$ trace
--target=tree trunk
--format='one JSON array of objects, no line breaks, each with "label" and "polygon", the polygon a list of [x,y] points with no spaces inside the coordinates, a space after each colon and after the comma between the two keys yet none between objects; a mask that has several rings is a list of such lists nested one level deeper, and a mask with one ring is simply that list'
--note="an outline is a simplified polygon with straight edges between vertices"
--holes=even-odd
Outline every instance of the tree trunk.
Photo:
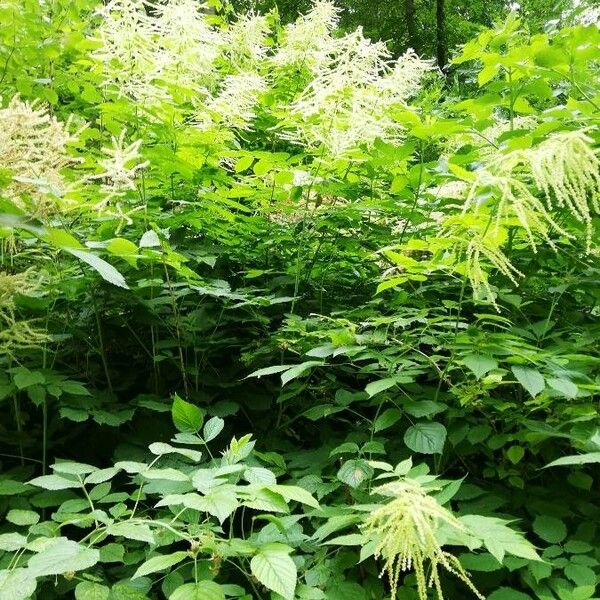
[{"label": "tree trunk", "polygon": [[414,50],[418,52],[418,43],[416,27],[416,12],[414,0],[404,0],[406,27],[408,34],[408,45]]},{"label": "tree trunk", "polygon": [[447,56],[447,44],[445,26],[445,0],[436,0],[436,48],[437,64],[442,71],[445,71]]}]

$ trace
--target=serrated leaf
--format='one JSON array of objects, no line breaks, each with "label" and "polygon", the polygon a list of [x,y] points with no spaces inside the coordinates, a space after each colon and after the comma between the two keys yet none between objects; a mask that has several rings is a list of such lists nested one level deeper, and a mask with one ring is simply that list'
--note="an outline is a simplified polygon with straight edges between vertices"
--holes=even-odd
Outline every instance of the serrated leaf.
[{"label": "serrated leaf", "polygon": [[387,378],[381,379],[370,383],[365,387],[365,391],[370,398],[390,388],[395,386],[398,382],[397,377],[389,377]]},{"label": "serrated leaf", "polygon": [[275,492],[280,495],[288,501],[293,500],[317,509],[321,507],[318,502],[308,491],[303,488],[298,486],[278,484],[268,485],[268,489]]},{"label": "serrated leaf", "polygon": [[203,438],[205,442],[211,441],[217,437],[220,434],[224,427],[224,420],[219,417],[215,416],[208,420],[204,426],[203,431]]},{"label": "serrated leaf", "polygon": [[471,370],[478,380],[490,371],[498,367],[498,364],[496,360],[489,356],[476,354],[471,354],[463,357],[463,363]]},{"label": "serrated leaf", "polygon": [[20,526],[27,526],[32,525],[38,522],[40,518],[40,515],[34,511],[18,509],[11,509],[5,517],[7,521]]},{"label": "serrated leaf", "polygon": [[199,431],[202,425],[204,415],[202,410],[199,407],[184,400],[175,394],[172,406],[172,416],[175,427],[182,432],[188,432],[195,433]]},{"label": "serrated leaf", "polygon": [[441,454],[444,446],[447,434],[446,428],[442,424],[434,422],[421,422],[411,426],[407,429],[404,435],[404,442],[408,448],[416,452],[424,454]]},{"label": "serrated leaf", "polygon": [[170,595],[169,600],[225,600],[225,594],[221,586],[215,582],[206,580],[195,583],[188,583],[176,588],[174,592]]},{"label": "serrated leaf", "polygon": [[566,538],[567,534],[567,528],[563,521],[557,518],[547,515],[538,515],[533,522],[533,530],[540,538],[549,543],[554,544],[558,544]]},{"label": "serrated leaf", "polygon": [[397,408],[390,408],[387,409],[377,417],[373,425],[375,434],[376,433],[383,430],[388,428],[396,423],[402,416],[402,412]]},{"label": "serrated leaf", "polygon": [[0,534],[0,550],[8,552],[13,552],[22,548],[24,548],[27,543],[27,538],[24,536],[16,532],[10,533]]},{"label": "serrated leaf", "polygon": [[548,385],[553,389],[559,392],[566,397],[571,399],[576,397],[578,392],[578,386],[571,381],[567,379],[557,378],[549,378],[547,381]]},{"label": "serrated leaf", "polygon": [[267,588],[281,595],[287,600],[293,600],[297,579],[297,569],[295,564],[289,555],[291,548],[282,544],[276,543],[264,545],[251,560],[250,565],[252,574]]},{"label": "serrated leaf", "polygon": [[51,540],[42,551],[34,555],[29,559],[28,568],[32,576],[37,577],[51,575],[59,575],[68,572],[74,572],[87,569],[95,565],[99,560],[99,551],[96,549],[88,548],[74,541],[61,538],[55,540]]},{"label": "serrated leaf", "polygon": [[0,570],[0,600],[25,600],[31,597],[34,593],[36,589],[36,580],[27,568],[16,568],[9,570]]},{"label": "serrated leaf", "polygon": [[499,562],[503,561],[505,555],[508,554],[522,558],[535,561],[541,560],[533,546],[524,538],[523,534],[510,528],[507,521],[494,517],[490,517],[479,515],[466,515],[458,518],[467,528],[470,534],[474,537],[481,540],[486,548]]},{"label": "serrated leaf", "polygon": [[99,583],[88,581],[82,581],[75,587],[75,600],[108,600],[110,595],[110,588]]},{"label": "serrated leaf", "polygon": [[179,551],[168,555],[164,555],[154,556],[142,563],[131,578],[132,580],[155,572],[165,570],[177,564],[190,555],[185,551]]},{"label": "serrated leaf", "polygon": [[600,463],[600,452],[592,452],[584,454],[576,455],[571,455],[560,458],[555,460],[548,464],[544,468],[556,466],[566,466],[587,464],[596,463]]},{"label": "serrated leaf", "polygon": [[158,236],[155,231],[151,230],[147,230],[142,236],[139,243],[139,248],[145,248],[160,247],[160,241]]},{"label": "serrated leaf", "polygon": [[300,364],[296,365],[289,369],[285,371],[281,374],[281,378],[282,386],[284,386],[291,381],[302,375],[307,371],[313,367],[318,366],[322,366],[323,363],[320,361],[307,361]]},{"label": "serrated leaf", "polygon": [[64,248],[64,250],[86,263],[99,273],[102,278],[114,285],[122,288],[129,289],[129,288],[122,274],[113,266],[98,256],[88,251],[71,248]]},{"label": "serrated leaf", "polygon": [[150,452],[158,456],[169,454],[178,454],[186,457],[195,462],[199,462],[202,457],[202,452],[186,448],[181,448],[172,446],[169,444],[161,442],[154,442],[149,447]]},{"label": "serrated leaf", "polygon": [[374,471],[367,461],[360,459],[347,460],[338,471],[337,476],[339,480],[353,488],[359,487],[363,482],[371,477]]},{"label": "serrated leaf", "polygon": [[80,482],[65,478],[58,475],[45,475],[32,479],[29,484],[49,490],[61,490],[82,487]]},{"label": "serrated leaf", "polygon": [[529,393],[532,397],[536,397],[545,387],[545,383],[544,378],[540,372],[535,369],[519,366],[513,366],[511,369],[517,380]]},{"label": "serrated leaf", "polygon": [[110,535],[117,537],[123,537],[134,540],[146,542],[151,544],[155,542],[154,536],[149,526],[143,523],[134,523],[127,521],[121,521],[108,526],[106,531]]}]

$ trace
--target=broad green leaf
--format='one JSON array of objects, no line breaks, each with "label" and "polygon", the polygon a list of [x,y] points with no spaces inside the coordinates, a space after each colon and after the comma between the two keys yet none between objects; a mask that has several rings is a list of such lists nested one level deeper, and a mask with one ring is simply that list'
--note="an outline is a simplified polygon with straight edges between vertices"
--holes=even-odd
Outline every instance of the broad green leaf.
[{"label": "broad green leaf", "polygon": [[395,408],[388,408],[382,413],[378,416],[373,425],[374,431],[376,433],[383,430],[388,428],[395,424],[402,417],[402,413],[399,409]]},{"label": "broad green leaf", "polygon": [[463,362],[474,374],[478,380],[490,371],[497,368],[498,364],[496,360],[489,356],[475,354],[471,354],[463,357]]},{"label": "broad green leaf", "polygon": [[524,447],[515,445],[507,449],[506,454],[508,458],[513,464],[517,464],[521,461],[524,456],[525,452]]},{"label": "broad green leaf", "polygon": [[25,368],[21,368],[14,373],[13,379],[14,383],[18,389],[25,389],[31,386],[38,384],[42,384],[45,382],[45,378],[43,374],[37,371],[31,371]]},{"label": "broad green leaf", "polygon": [[16,532],[8,533],[0,534],[0,550],[8,552],[13,552],[22,548],[24,548],[27,543],[27,538],[21,534]]},{"label": "broad green leaf", "polygon": [[458,519],[465,525],[472,536],[482,541],[487,550],[500,562],[502,562],[506,554],[512,555],[530,560],[537,561],[541,560],[535,549],[524,537],[522,533],[516,531],[509,527],[507,521],[494,517],[489,517],[481,515],[465,515]]},{"label": "broad green leaf", "polygon": [[374,471],[367,461],[360,459],[353,459],[345,462],[338,471],[337,476],[339,480],[353,488],[359,487],[363,482],[371,477]]},{"label": "broad green leaf", "polygon": [[553,389],[559,392],[567,398],[576,398],[578,390],[577,385],[567,379],[557,378],[549,378],[547,381],[548,385]]},{"label": "broad green leaf", "polygon": [[199,431],[202,425],[204,414],[202,410],[197,406],[181,399],[178,395],[175,395],[172,406],[172,416],[175,427],[182,432],[190,432],[195,433]]},{"label": "broad green leaf", "polygon": [[317,509],[321,507],[318,502],[308,491],[301,487],[293,485],[277,484],[268,484],[268,489],[275,492],[280,495],[288,501],[293,500]]},{"label": "broad green leaf", "polygon": [[27,600],[33,595],[36,589],[36,579],[28,569],[24,568],[17,568],[9,570],[0,570],[0,600]]},{"label": "broad green leaf", "polygon": [[257,578],[259,582],[267,588],[281,595],[287,600],[293,600],[297,579],[297,569],[294,561],[290,558],[289,553],[293,550],[289,547],[279,543],[270,543],[260,548],[257,554],[251,559],[250,566],[252,574]]},{"label": "broad green leaf", "polygon": [[566,466],[587,464],[596,463],[600,463],[600,452],[591,452],[586,454],[574,455],[566,456],[555,460],[545,466],[545,468],[549,467],[558,466]]},{"label": "broad green leaf", "polygon": [[103,259],[88,251],[71,248],[65,248],[66,251],[86,263],[99,273],[103,279],[114,285],[122,288],[129,289],[127,284],[122,274],[114,267]]},{"label": "broad green leaf", "polygon": [[149,447],[150,452],[156,455],[179,454],[188,458],[198,463],[202,457],[202,452],[186,448],[181,448],[172,446],[169,444],[161,442],[154,442]]},{"label": "broad green leaf", "polygon": [[75,600],[108,600],[110,595],[110,589],[104,585],[95,582],[87,581],[82,581],[75,587]]},{"label": "broad green leaf", "polygon": [[159,571],[165,570],[180,562],[189,556],[186,551],[180,551],[167,555],[161,555],[152,557],[144,562],[136,571],[132,577],[134,579]]},{"label": "broad green leaf", "polygon": [[38,522],[40,518],[39,514],[33,511],[29,510],[15,509],[11,509],[5,517],[7,521],[20,526],[27,526],[32,525]]},{"label": "broad green leaf", "polygon": [[151,544],[155,542],[154,536],[150,528],[147,524],[130,522],[131,521],[122,521],[109,525],[106,531],[110,535],[117,537],[124,537],[128,539],[142,541]]},{"label": "broad green leaf", "polygon": [[169,600],[225,600],[225,594],[221,586],[215,582],[206,580],[195,583],[188,583],[179,587],[173,592],[169,598]]},{"label": "broad green leaf", "polygon": [[398,383],[398,379],[395,377],[390,377],[382,379],[370,383],[364,388],[369,397],[372,397],[394,386]]},{"label": "broad green leaf", "polygon": [[57,475],[46,475],[35,478],[29,482],[29,484],[49,490],[61,490],[82,487],[82,484],[78,481]]},{"label": "broad green leaf", "polygon": [[282,386],[284,386],[288,383],[294,379],[303,375],[307,371],[313,367],[318,366],[322,366],[323,363],[320,361],[307,361],[300,364],[294,366],[281,374],[281,378]]},{"label": "broad green leaf", "polygon": [[147,230],[142,236],[139,243],[139,248],[147,248],[160,247],[160,241],[158,236],[155,231],[151,230]]},{"label": "broad green leaf", "polygon": [[535,369],[519,366],[513,366],[511,369],[517,380],[529,393],[532,397],[536,397],[545,387],[545,383],[544,378],[540,372]]},{"label": "broad green leaf", "polygon": [[32,576],[37,577],[48,575],[59,575],[70,571],[74,572],[87,569],[95,565],[99,560],[99,551],[96,549],[88,548],[74,541],[61,538],[57,538],[46,545],[44,549],[30,558],[28,564],[28,569]]},{"label": "broad green leaf", "polygon": [[220,434],[224,427],[224,420],[219,417],[215,416],[208,420],[205,424],[203,430],[203,438],[205,442],[211,441],[217,437]]},{"label": "broad green leaf", "polygon": [[406,431],[404,437],[404,442],[408,448],[416,452],[424,454],[441,454],[444,446],[447,434],[446,428],[442,424],[434,422],[421,422],[409,427]]},{"label": "broad green leaf", "polygon": [[567,535],[567,528],[563,521],[557,518],[547,515],[538,515],[533,522],[533,530],[540,538],[549,543],[553,544],[557,544],[563,541]]}]

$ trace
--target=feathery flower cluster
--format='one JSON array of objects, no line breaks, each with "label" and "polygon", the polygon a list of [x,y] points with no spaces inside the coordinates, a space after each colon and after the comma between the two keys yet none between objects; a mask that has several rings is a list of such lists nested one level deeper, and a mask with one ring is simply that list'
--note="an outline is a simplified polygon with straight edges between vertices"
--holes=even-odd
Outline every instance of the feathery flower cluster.
[{"label": "feathery flower cluster", "polygon": [[545,194],[548,210],[552,210],[554,200],[558,207],[566,209],[579,221],[585,224],[586,228],[588,251],[591,245],[592,229],[591,212],[600,213],[600,159],[597,151],[591,145],[592,139],[581,130],[554,134],[537,147],[523,152],[519,157],[526,163],[537,186]]},{"label": "feathery flower cluster", "polygon": [[262,15],[257,15],[252,13],[248,13],[238,18],[228,29],[223,32],[224,48],[225,55],[228,57],[234,67],[239,68],[247,66],[251,67],[266,56],[267,48],[265,41],[269,28],[266,17]]},{"label": "feathery flower cluster", "polygon": [[12,274],[0,271],[0,354],[11,354],[15,349],[35,347],[48,339],[47,334],[33,327],[30,322],[17,319],[15,315],[15,306],[14,299],[17,294],[28,295],[34,292],[38,286],[31,280],[31,272]]},{"label": "feathery flower cluster", "polygon": [[391,63],[384,43],[374,43],[365,38],[360,29],[341,38],[331,39],[328,51],[314,70],[314,77],[290,107],[289,126],[283,136],[287,139],[313,147],[323,146],[333,156],[345,155],[364,144],[371,145],[377,137],[393,143],[402,139],[404,127],[393,118],[391,108],[403,104],[418,88],[422,77],[432,67],[429,62],[420,60],[411,50],[395,63]]},{"label": "feathery flower cluster", "polygon": [[[382,573],[387,573],[391,590],[391,597],[395,599],[401,573],[414,569],[417,585],[419,600],[427,600],[427,591],[429,587],[435,590],[438,600],[443,600],[443,596],[439,573],[440,567],[453,574],[463,581],[479,599],[484,600],[483,596],[477,591],[466,572],[456,557],[442,549],[436,537],[439,527],[444,524],[455,530],[464,531],[464,527],[452,513],[437,503],[434,498],[430,497],[416,481],[403,480],[397,482],[389,483],[375,489],[375,493],[391,497],[391,501],[377,509],[366,518],[364,525],[364,532],[375,540],[375,558],[382,557],[385,561]],[[430,574],[426,575],[426,562],[429,562]]]},{"label": "feathery flower cluster", "polygon": [[[105,83],[120,94],[127,95],[137,100],[151,103],[166,99],[168,87],[172,85],[197,94],[212,81],[215,60],[221,53],[223,40],[217,31],[207,24],[195,0],[173,0],[156,6],[144,0],[111,0],[98,11],[103,20],[97,31],[97,37],[102,46],[94,52],[94,57],[103,63],[106,77]],[[151,7],[156,14],[149,17],[145,7]]]},{"label": "feathery flower cluster", "polygon": [[43,217],[57,209],[60,197],[64,195],[69,187],[62,173],[63,169],[77,162],[67,151],[67,145],[77,137],[69,131],[69,122],[62,123],[48,113],[47,109],[37,102],[22,101],[18,96],[14,96],[6,108],[0,110],[0,168],[7,169],[12,177],[11,182],[3,190],[3,194],[32,216]]},{"label": "feathery flower cluster", "polygon": [[103,198],[94,208],[100,209],[105,208],[113,199],[124,197],[128,192],[136,189],[135,182],[138,171],[148,166],[148,162],[139,162],[141,157],[139,152],[142,141],[138,140],[128,145],[125,144],[126,131],[124,128],[118,138],[112,136],[112,147],[102,147],[102,151],[107,157],[103,159],[99,159],[98,164],[105,170],[101,173],[92,175],[86,179],[91,180],[103,180],[100,187]]},{"label": "feathery flower cluster", "polygon": [[223,81],[221,89],[218,94],[207,99],[205,105],[197,111],[195,120],[198,127],[205,129],[215,124],[230,128],[249,129],[255,116],[255,108],[258,98],[267,88],[266,83],[262,77],[255,73],[248,72],[226,76]]},{"label": "feathery flower cluster", "polygon": [[301,16],[293,23],[286,26],[283,36],[283,42],[280,46],[272,61],[274,65],[281,67],[299,67],[314,72],[318,71],[327,60],[334,43],[332,33],[339,21],[339,11],[331,0],[314,0],[312,9],[305,15]]}]

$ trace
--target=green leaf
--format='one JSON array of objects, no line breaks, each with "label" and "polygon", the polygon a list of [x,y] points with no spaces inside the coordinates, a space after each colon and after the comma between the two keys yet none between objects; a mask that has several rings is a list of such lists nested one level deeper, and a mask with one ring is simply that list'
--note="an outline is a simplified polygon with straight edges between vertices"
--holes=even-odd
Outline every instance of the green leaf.
[{"label": "green leaf", "polygon": [[578,389],[576,384],[567,379],[555,378],[551,378],[547,380],[548,385],[553,389],[559,392],[567,398],[571,399],[577,396]]},{"label": "green leaf", "polygon": [[202,410],[197,406],[185,401],[176,394],[175,394],[172,406],[172,416],[174,425],[179,431],[195,433],[199,431],[202,425],[204,415]]},{"label": "green leaf", "polygon": [[339,480],[353,488],[359,487],[362,483],[373,475],[374,470],[365,460],[359,459],[353,459],[345,462],[339,470],[336,476]]},{"label": "green leaf", "polygon": [[65,250],[89,265],[100,274],[103,279],[114,285],[122,288],[129,289],[125,280],[121,273],[114,267],[103,259],[88,251],[71,248],[65,248]]},{"label": "green leaf", "polygon": [[532,397],[536,397],[545,387],[545,383],[544,378],[540,372],[535,369],[519,366],[513,366],[511,369],[517,380],[529,393]]},{"label": "green leaf", "polygon": [[203,438],[206,443],[213,440],[220,434],[224,427],[224,420],[219,417],[215,416],[208,420],[204,426],[203,431]]},{"label": "green leaf", "polygon": [[300,364],[294,366],[281,374],[281,378],[282,386],[284,386],[295,378],[299,377],[314,366],[322,366],[323,363],[320,361],[307,361]]},{"label": "green leaf", "polygon": [[424,454],[441,454],[444,446],[447,435],[446,428],[442,424],[434,422],[421,422],[409,427],[405,433],[404,438],[404,442],[409,449]]},{"label": "green leaf", "polygon": [[0,550],[8,552],[13,552],[22,548],[24,548],[27,543],[27,538],[21,534],[16,532],[10,533],[0,534]]},{"label": "green leaf", "polygon": [[370,383],[364,388],[369,397],[372,397],[390,388],[395,386],[398,382],[398,377],[390,377],[382,379]]},{"label": "green leaf", "polygon": [[600,463],[600,452],[591,452],[586,454],[576,455],[571,455],[560,458],[555,460],[548,464],[544,468],[556,466],[566,466],[587,464],[596,463]]},{"label": "green leaf", "polygon": [[161,555],[152,557],[146,561],[139,567],[131,578],[132,580],[155,572],[165,570],[180,562],[190,555],[185,551],[180,551],[167,555]]},{"label": "green leaf", "polygon": [[35,478],[29,482],[29,484],[49,490],[62,490],[82,487],[80,482],[75,480],[62,477],[58,475],[46,475]]},{"label": "green leaf", "polygon": [[308,491],[301,487],[292,485],[276,484],[269,484],[266,489],[273,491],[289,501],[293,500],[317,509],[321,508],[318,502]]},{"label": "green leaf", "polygon": [[179,587],[173,592],[169,598],[169,600],[225,600],[225,593],[220,585],[212,581],[205,580],[197,583],[188,583]]},{"label": "green leaf", "polygon": [[402,416],[402,412],[396,408],[388,408],[382,413],[378,416],[373,425],[374,431],[376,433],[383,430],[388,428],[395,424]]},{"label": "green leaf", "polygon": [[496,360],[489,356],[476,354],[471,354],[463,357],[463,362],[474,374],[478,380],[490,371],[497,368],[498,364]]},{"label": "green leaf", "polygon": [[117,537],[124,537],[128,539],[137,540],[151,544],[155,543],[154,535],[148,525],[141,523],[134,523],[127,521],[122,521],[120,522],[109,525],[106,530],[107,534]]},{"label": "green leaf", "polygon": [[578,586],[590,586],[593,590],[596,585],[596,573],[588,566],[571,563],[564,568],[564,572],[567,578],[574,582]]},{"label": "green leaf", "polygon": [[533,522],[533,530],[540,538],[549,543],[554,544],[558,544],[566,538],[567,534],[567,529],[563,521],[557,518],[547,515],[538,515]]},{"label": "green leaf", "polygon": [[25,600],[30,598],[34,593],[36,589],[36,581],[29,570],[25,568],[18,568],[9,570],[0,570],[0,600]]},{"label": "green leaf", "polygon": [[19,370],[14,373],[13,379],[14,383],[18,389],[25,389],[29,387],[37,384],[41,384],[45,383],[45,378],[43,374],[37,371],[31,371],[25,368],[19,368]]},{"label": "green leaf", "polygon": [[99,560],[100,555],[97,549],[88,548],[74,541],[63,538],[56,538],[48,542],[42,551],[34,555],[29,559],[28,568],[32,576],[37,577],[51,575],[59,575],[71,571],[75,572],[87,569],[95,565]]},{"label": "green leaf", "polygon": [[489,517],[481,515],[466,515],[458,518],[467,528],[472,536],[482,541],[487,550],[501,563],[507,553],[508,554],[522,558],[537,561],[541,560],[533,546],[524,538],[522,533],[516,531],[510,528],[507,521],[494,517]]},{"label": "green leaf", "polygon": [[75,600],[108,600],[110,593],[110,589],[103,585],[95,582],[87,581],[82,581],[75,587]]},{"label": "green leaf", "polygon": [[289,555],[292,549],[285,545],[278,543],[270,543],[260,548],[259,552],[251,559],[250,566],[252,574],[267,588],[281,595],[287,600],[293,600],[297,579],[297,569],[295,564]]},{"label": "green leaf", "polygon": [[40,517],[38,513],[30,510],[12,509],[8,513],[5,517],[7,521],[20,526],[27,526],[35,524],[39,521]]},{"label": "green leaf", "polygon": [[506,453],[509,460],[514,464],[518,464],[522,459],[524,457],[525,451],[523,447],[514,445],[507,449]]}]

